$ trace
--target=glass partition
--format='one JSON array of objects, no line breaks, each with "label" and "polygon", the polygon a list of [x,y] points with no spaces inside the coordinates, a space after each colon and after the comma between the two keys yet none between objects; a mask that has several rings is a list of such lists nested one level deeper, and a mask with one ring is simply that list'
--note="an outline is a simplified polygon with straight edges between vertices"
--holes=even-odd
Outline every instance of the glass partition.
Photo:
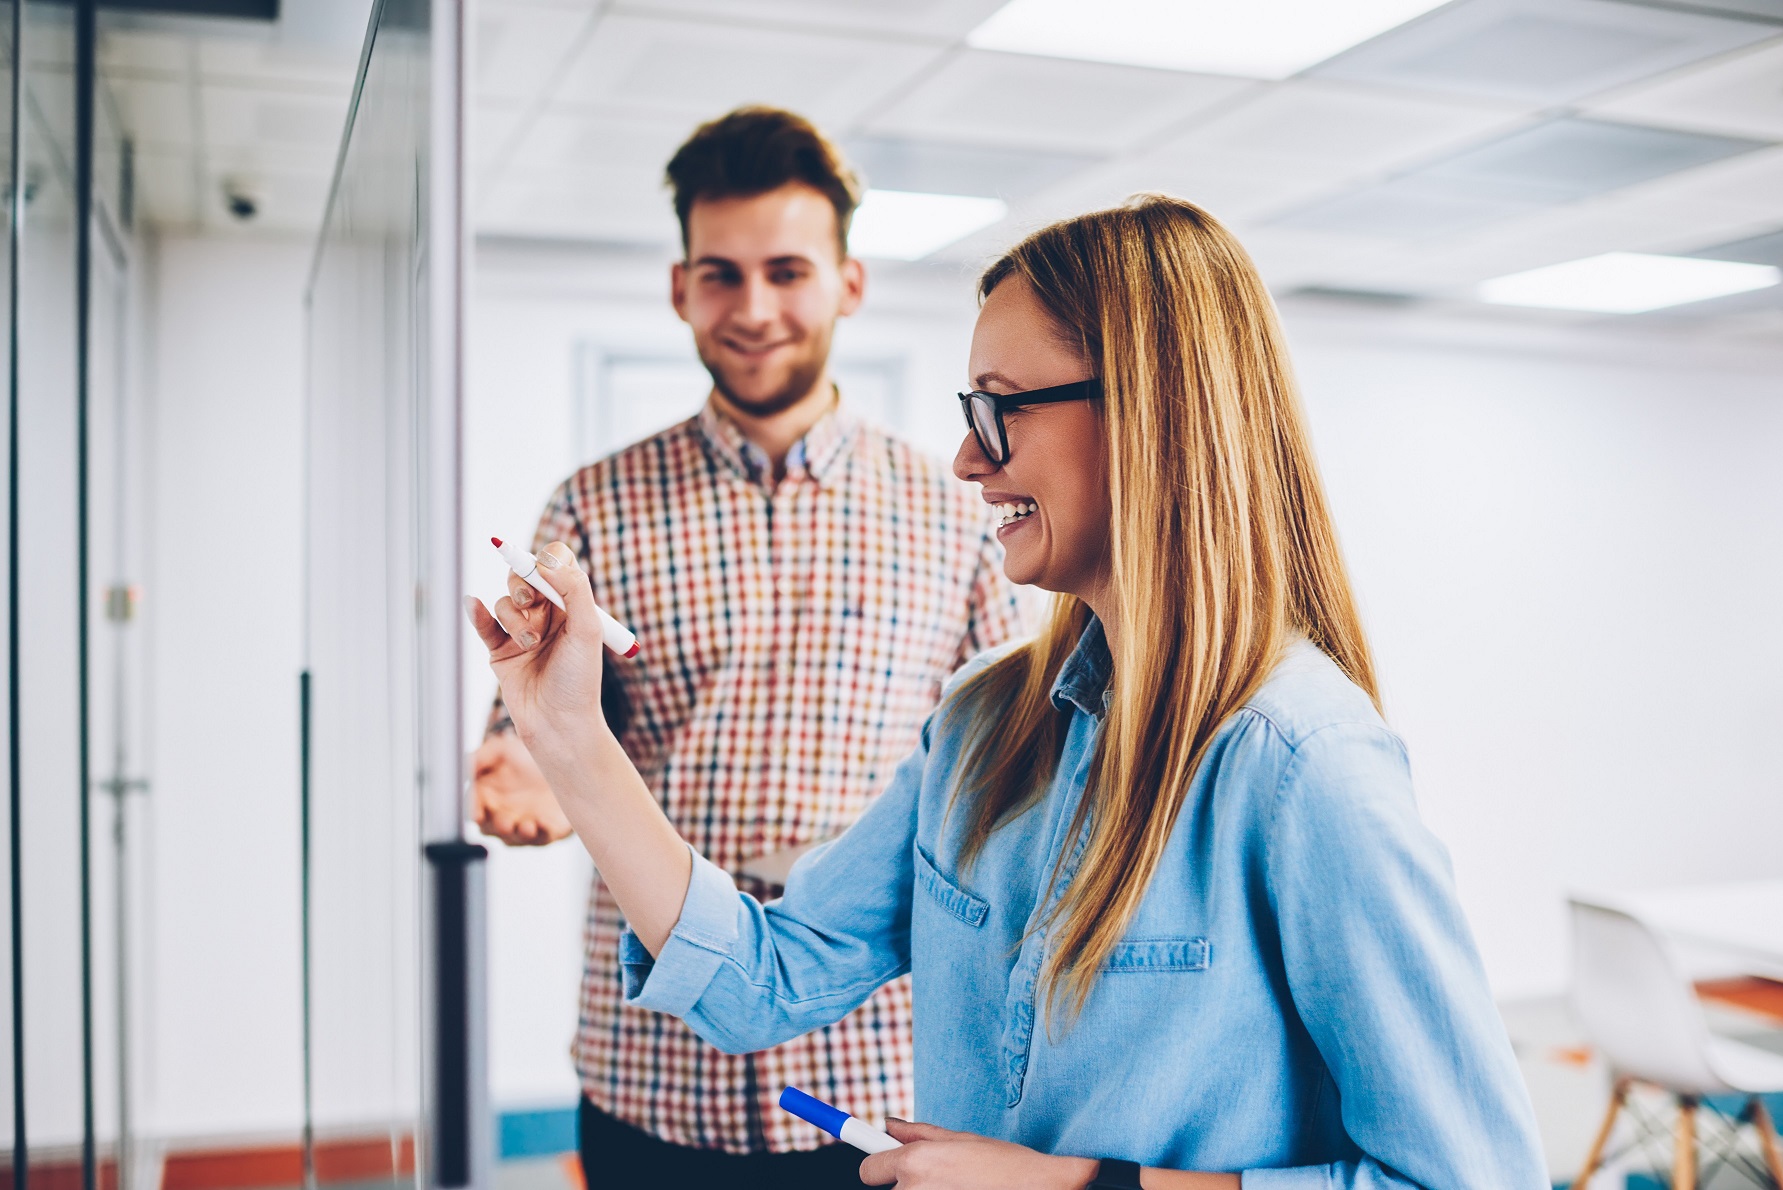
[{"label": "glass partition", "polygon": [[7,632],[8,712],[1,724],[7,757],[4,905],[4,1076],[0,1076],[0,1149],[11,1185],[37,1180],[109,1190],[128,1185],[127,940],[129,807],[138,750],[130,735],[141,670],[134,612],[140,444],[123,358],[132,248],[128,224],[129,148],[95,71],[96,3],[0,3],[0,156],[8,228],[1,238],[7,419]]},{"label": "glass partition", "polygon": [[306,1067],[311,1175],[317,1181],[487,1185],[489,1146],[481,1028],[481,849],[464,843],[459,536],[459,399],[464,252],[461,214],[461,0],[383,0],[375,6],[308,295],[305,751]]},{"label": "glass partition", "polygon": [[19,580],[9,609],[16,625],[10,664],[16,671],[10,752],[16,845],[13,855],[19,1004],[13,1110],[22,1109],[23,1134],[11,1137],[38,1179],[80,1175],[90,1130],[89,942],[80,701],[80,614],[77,329],[77,190],[75,130],[75,11],[69,7],[23,2],[17,13],[14,230],[13,396],[16,406],[11,522]]}]

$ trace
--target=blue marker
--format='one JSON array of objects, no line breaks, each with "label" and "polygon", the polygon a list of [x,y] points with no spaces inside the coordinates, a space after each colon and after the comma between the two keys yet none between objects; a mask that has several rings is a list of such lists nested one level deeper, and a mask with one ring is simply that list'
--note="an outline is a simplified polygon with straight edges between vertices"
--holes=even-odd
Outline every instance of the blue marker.
[{"label": "blue marker", "polygon": [[902,1146],[900,1141],[839,1109],[788,1085],[779,1098],[780,1107],[861,1151],[871,1154]]}]

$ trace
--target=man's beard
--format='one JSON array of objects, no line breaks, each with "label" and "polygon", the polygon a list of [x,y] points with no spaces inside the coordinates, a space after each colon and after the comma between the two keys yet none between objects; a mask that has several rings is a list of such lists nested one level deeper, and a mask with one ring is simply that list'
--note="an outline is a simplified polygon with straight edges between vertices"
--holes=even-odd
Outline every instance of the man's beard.
[{"label": "man's beard", "polygon": [[791,408],[809,395],[823,373],[827,363],[828,345],[827,338],[793,367],[780,387],[764,397],[750,398],[740,395],[736,386],[728,379],[722,366],[701,350],[700,357],[719,393],[736,408],[752,417],[767,418]]}]

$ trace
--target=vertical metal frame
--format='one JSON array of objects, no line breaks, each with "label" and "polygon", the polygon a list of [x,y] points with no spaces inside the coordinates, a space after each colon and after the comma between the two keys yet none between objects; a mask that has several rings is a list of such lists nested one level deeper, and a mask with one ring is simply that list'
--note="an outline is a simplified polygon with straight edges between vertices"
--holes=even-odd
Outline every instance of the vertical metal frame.
[{"label": "vertical metal frame", "polygon": [[24,105],[23,0],[13,0],[10,40],[13,57],[10,134],[12,145],[12,168],[8,184],[9,291],[8,324],[8,589],[9,855],[12,1055],[14,1150],[13,1183],[16,1190],[28,1190],[29,1170],[25,1078],[21,815],[22,807],[22,674],[19,656],[21,637],[20,594],[19,439],[20,427],[19,311],[25,175],[21,149]]},{"label": "vertical metal frame", "polygon": [[97,1171],[95,1091],[94,983],[91,839],[92,768],[91,641],[91,508],[90,493],[93,200],[96,87],[97,0],[75,0],[75,144],[76,396],[77,612],[78,784],[79,812],[81,1039],[82,1089],[82,1190],[97,1190]]},{"label": "vertical metal frame", "polygon": [[430,980],[428,1098],[429,1182],[441,1188],[492,1185],[493,1141],[487,1077],[485,871],[486,850],[464,840],[463,664],[462,581],[463,404],[470,239],[466,216],[469,25],[466,0],[431,0],[430,112],[424,253],[427,261],[426,361],[421,418],[422,563],[418,638],[421,825],[428,871],[430,928],[424,933]]}]

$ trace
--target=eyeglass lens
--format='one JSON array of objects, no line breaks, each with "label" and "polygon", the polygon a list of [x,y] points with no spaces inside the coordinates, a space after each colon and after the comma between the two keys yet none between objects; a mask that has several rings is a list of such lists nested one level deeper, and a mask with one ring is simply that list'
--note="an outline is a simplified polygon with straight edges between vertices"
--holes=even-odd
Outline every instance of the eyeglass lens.
[{"label": "eyeglass lens", "polygon": [[982,449],[992,462],[1002,462],[1006,452],[993,402],[977,394],[971,394],[967,402],[969,421]]}]

